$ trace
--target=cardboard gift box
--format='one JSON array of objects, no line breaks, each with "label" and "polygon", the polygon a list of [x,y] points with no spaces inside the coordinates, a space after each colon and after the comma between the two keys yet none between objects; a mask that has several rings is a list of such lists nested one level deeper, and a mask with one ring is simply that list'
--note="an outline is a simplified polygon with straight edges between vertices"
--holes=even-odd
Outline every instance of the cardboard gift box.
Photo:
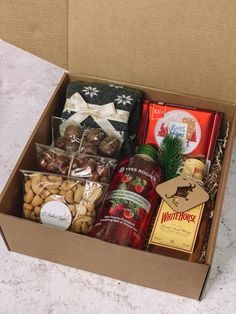
[{"label": "cardboard gift box", "polygon": [[[236,32],[234,21],[236,10],[236,3],[232,1],[226,5],[223,1],[213,3],[209,0],[194,2],[139,0],[124,1],[120,0],[105,1],[81,0],[49,0],[37,1],[21,0],[16,3],[12,0],[0,0],[0,37],[22,48],[68,69],[70,74],[65,73],[34,130],[0,197],[0,229],[9,250],[141,285],[193,298],[199,299],[212,263],[217,235],[232,149],[236,119],[236,107],[234,103],[236,98],[236,60],[235,56]],[[205,264],[198,264],[116,245],[81,235],[49,228],[21,218],[22,210],[22,175],[18,169],[36,170],[35,142],[49,144],[50,140],[51,115],[60,115],[65,101],[66,88],[70,79],[76,78],[87,81],[108,82],[126,85],[144,91],[149,99],[156,99],[170,103],[180,104],[224,112],[223,132],[226,128],[226,121],[231,123],[230,133],[224,157],[223,166],[206,255]]]}]

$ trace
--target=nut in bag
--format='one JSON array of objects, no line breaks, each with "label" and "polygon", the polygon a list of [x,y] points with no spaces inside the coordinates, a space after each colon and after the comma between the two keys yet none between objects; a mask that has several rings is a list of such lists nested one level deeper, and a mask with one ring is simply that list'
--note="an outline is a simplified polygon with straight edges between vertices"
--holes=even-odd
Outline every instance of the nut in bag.
[{"label": "nut in bag", "polygon": [[85,154],[106,157],[111,158],[115,158],[117,157],[122,144],[123,139],[120,135],[120,137],[113,135],[115,136],[107,136],[107,135],[102,129],[96,128],[89,128],[84,131],[80,147],[79,152]]},{"label": "nut in bag", "polygon": [[59,174],[67,176],[69,171],[69,167],[71,160],[71,156],[67,154],[64,150],[59,149],[55,147],[40,144],[36,143],[37,159],[37,163],[40,170],[47,172]]},{"label": "nut in bag", "polygon": [[65,119],[53,116],[52,119],[52,133],[53,145],[68,152],[74,152],[78,151],[83,133],[82,126],[78,123],[73,121],[65,120]]},{"label": "nut in bag", "polygon": [[70,230],[74,232],[85,234],[89,234],[92,229],[95,219],[96,213],[100,208],[102,206],[108,185],[81,179],[79,180],[75,180],[58,175],[51,175],[46,173],[27,171],[22,171],[25,177],[24,188],[23,217],[29,220],[41,223],[45,225],[57,228],[63,230]]},{"label": "nut in bag", "polygon": [[76,155],[78,156],[73,157],[73,159],[71,163],[69,172],[69,176],[74,177],[83,178],[87,178],[92,181],[97,181],[105,183],[109,183],[110,180],[115,168],[117,164],[117,160],[101,157],[89,155],[81,154]]}]

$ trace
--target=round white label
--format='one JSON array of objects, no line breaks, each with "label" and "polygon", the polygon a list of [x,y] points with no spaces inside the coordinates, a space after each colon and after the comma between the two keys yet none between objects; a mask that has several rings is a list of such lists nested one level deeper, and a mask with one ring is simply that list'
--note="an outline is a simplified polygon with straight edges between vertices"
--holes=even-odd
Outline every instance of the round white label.
[{"label": "round white label", "polygon": [[68,229],[70,225],[72,220],[72,216],[70,211],[68,207],[63,203],[58,201],[51,201],[42,206],[40,214],[40,218],[43,224],[48,226],[53,227],[64,230]]},{"label": "round white label", "polygon": [[179,137],[182,139],[184,148],[184,154],[189,154],[196,149],[200,142],[201,138],[201,128],[197,120],[193,115],[188,112],[181,110],[168,111],[170,112],[165,113],[164,117],[158,120],[155,127],[155,138],[158,145],[160,146],[163,139],[167,134],[171,134]]}]

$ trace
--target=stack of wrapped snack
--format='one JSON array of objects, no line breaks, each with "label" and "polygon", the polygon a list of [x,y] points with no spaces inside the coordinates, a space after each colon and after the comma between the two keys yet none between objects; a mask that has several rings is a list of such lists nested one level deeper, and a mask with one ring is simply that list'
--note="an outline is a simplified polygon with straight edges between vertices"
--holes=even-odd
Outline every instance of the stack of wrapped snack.
[{"label": "stack of wrapped snack", "polygon": [[143,93],[121,86],[106,84],[85,83],[76,81],[68,84],[65,106],[61,117],[52,117],[52,145],[47,145],[36,143],[38,169],[43,172],[32,172],[22,171],[25,177],[23,215],[27,219],[62,229],[84,234],[90,233],[95,219],[96,213],[101,207],[110,181],[122,149],[124,155],[132,155],[135,147],[135,139],[140,116]]}]

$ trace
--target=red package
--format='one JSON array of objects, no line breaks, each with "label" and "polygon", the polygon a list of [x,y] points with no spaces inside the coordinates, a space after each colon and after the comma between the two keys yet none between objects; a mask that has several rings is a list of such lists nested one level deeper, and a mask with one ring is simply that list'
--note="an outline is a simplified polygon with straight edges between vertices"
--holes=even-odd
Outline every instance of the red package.
[{"label": "red package", "polygon": [[138,146],[142,144],[144,144],[145,140],[146,130],[148,123],[148,114],[149,102],[146,100],[145,100],[142,107],[142,112],[139,126],[137,138],[137,144]]},{"label": "red package", "polygon": [[[182,138],[184,146],[184,154],[190,157],[194,157],[203,158],[207,160],[211,160],[213,151],[218,133],[221,119],[221,113],[214,112],[207,110],[179,106],[166,104],[159,102],[158,103],[150,102],[147,106],[147,102],[144,103],[143,115],[141,121],[143,121],[139,131],[139,139],[140,145],[142,141],[146,144],[151,144],[160,147],[163,138],[168,134],[172,134]],[[144,127],[144,121],[146,121],[146,125]],[[143,132],[145,132],[145,137],[143,133]]]}]

